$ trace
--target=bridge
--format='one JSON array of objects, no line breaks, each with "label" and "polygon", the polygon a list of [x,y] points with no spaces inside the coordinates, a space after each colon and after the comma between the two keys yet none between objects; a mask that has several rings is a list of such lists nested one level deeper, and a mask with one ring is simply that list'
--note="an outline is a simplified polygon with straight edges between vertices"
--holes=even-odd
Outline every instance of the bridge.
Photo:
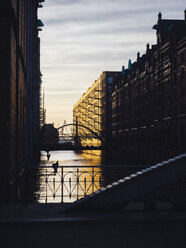
[{"label": "bridge", "polygon": [[[122,247],[126,244],[129,247],[145,247],[158,248],[170,247],[168,248],[182,247],[186,240],[185,232],[186,220],[186,216],[185,212],[186,206],[186,199],[185,195],[186,187],[182,187],[186,176],[186,153],[162,162],[125,177],[120,179],[69,205],[65,203],[57,205],[51,206],[51,204],[39,204],[26,206],[4,206],[1,203],[1,216],[0,221],[1,243],[9,245],[5,247],[13,247],[17,239],[20,247],[33,247],[44,246],[48,247],[55,243],[63,247],[75,246],[78,247],[86,247],[87,243],[91,247],[106,247],[111,248],[115,246]],[[126,210],[121,208],[137,200],[145,201],[149,196],[154,201],[157,196],[157,189],[159,195],[165,199],[170,201],[176,208],[157,211],[152,211],[152,209],[134,210]],[[60,182],[64,184],[65,178],[60,178]],[[30,240],[30,236],[35,238],[31,242],[27,242]],[[74,236],[72,240],[68,238],[72,236],[72,232]],[[49,182],[47,174],[46,182]],[[51,182],[50,186],[56,183]],[[80,182],[80,177],[76,178]],[[24,181],[24,189],[26,181]],[[166,192],[167,188],[170,191]],[[152,198],[154,193],[154,200]]]},{"label": "bridge", "polygon": [[[104,142],[104,138],[90,128],[82,124],[79,124],[77,120],[76,119],[76,123],[73,123],[65,124],[57,128],[57,130],[63,134],[58,137],[60,138],[58,143],[52,143],[42,144],[41,147],[42,150],[103,150],[105,149]],[[101,141],[101,145],[97,146],[91,145],[82,146],[82,140],[89,140],[93,139],[97,139]],[[69,134],[65,135],[64,133],[64,129],[68,127],[75,127],[75,136],[72,132],[72,134],[67,133]],[[89,132],[88,134],[85,132],[82,134],[79,133],[79,128],[84,129]],[[65,140],[64,138],[65,136]]]},{"label": "bridge", "polygon": [[156,208],[156,200],[159,199],[165,201],[171,206],[171,208],[185,209],[186,207],[186,153],[185,153],[147,168],[125,177],[120,179],[93,193],[83,198],[74,202],[72,206],[68,207],[65,211],[79,212],[84,211],[92,212],[99,211],[106,211],[121,210],[131,202],[136,200],[140,202],[140,200],[148,202],[148,206],[152,209]]}]

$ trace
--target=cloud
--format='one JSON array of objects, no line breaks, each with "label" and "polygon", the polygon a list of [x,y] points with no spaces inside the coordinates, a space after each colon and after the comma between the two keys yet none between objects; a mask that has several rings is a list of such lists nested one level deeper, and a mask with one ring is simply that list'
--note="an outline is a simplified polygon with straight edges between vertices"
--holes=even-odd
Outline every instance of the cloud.
[{"label": "cloud", "polygon": [[41,67],[45,89],[47,113],[47,120],[51,122],[59,122],[59,107],[68,120],[72,119],[72,106],[81,96],[84,91],[97,79],[102,71],[109,70],[120,70],[123,64],[127,65],[129,57],[135,61],[138,50],[142,55],[145,51],[147,42],[153,45],[156,41],[156,36],[152,26],[156,23],[158,13],[160,10],[165,18],[183,19],[185,6],[185,0],[157,0],[155,1],[149,0],[61,0],[47,0],[44,5],[44,8],[40,10],[39,16],[46,25],[41,33]]}]

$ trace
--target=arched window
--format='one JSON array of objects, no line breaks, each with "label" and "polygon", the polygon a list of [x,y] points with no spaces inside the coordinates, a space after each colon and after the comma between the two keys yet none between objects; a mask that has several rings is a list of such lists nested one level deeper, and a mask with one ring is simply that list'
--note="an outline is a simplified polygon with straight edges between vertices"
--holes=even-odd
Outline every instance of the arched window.
[{"label": "arched window", "polygon": [[157,36],[157,44],[160,44],[161,42],[161,35],[159,33]]},{"label": "arched window", "polygon": [[181,85],[183,86],[185,83],[185,71],[183,66],[181,69]]}]

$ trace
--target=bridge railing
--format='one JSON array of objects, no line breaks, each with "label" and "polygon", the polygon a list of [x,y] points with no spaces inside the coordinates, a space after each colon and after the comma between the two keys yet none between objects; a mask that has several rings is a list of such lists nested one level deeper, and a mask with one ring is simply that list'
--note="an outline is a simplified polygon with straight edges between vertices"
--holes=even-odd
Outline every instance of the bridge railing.
[{"label": "bridge railing", "polygon": [[19,177],[18,182],[19,200],[26,202],[52,203],[56,203],[73,202],[92,193],[97,191],[109,184],[119,179],[123,176],[131,174],[126,167],[120,166],[54,166],[48,166],[30,167],[25,169]]}]

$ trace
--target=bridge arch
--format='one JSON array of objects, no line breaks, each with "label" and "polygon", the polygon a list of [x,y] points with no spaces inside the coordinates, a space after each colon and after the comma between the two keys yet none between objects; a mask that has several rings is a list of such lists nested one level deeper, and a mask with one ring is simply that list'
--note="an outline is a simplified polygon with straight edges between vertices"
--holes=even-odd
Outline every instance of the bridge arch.
[{"label": "bridge arch", "polygon": [[100,141],[104,143],[104,140],[95,132],[89,128],[81,124],[75,123],[71,123],[69,124],[65,124],[59,127],[58,130],[68,126],[75,126],[82,127],[88,130],[93,134],[94,134],[96,138],[100,140]]}]

